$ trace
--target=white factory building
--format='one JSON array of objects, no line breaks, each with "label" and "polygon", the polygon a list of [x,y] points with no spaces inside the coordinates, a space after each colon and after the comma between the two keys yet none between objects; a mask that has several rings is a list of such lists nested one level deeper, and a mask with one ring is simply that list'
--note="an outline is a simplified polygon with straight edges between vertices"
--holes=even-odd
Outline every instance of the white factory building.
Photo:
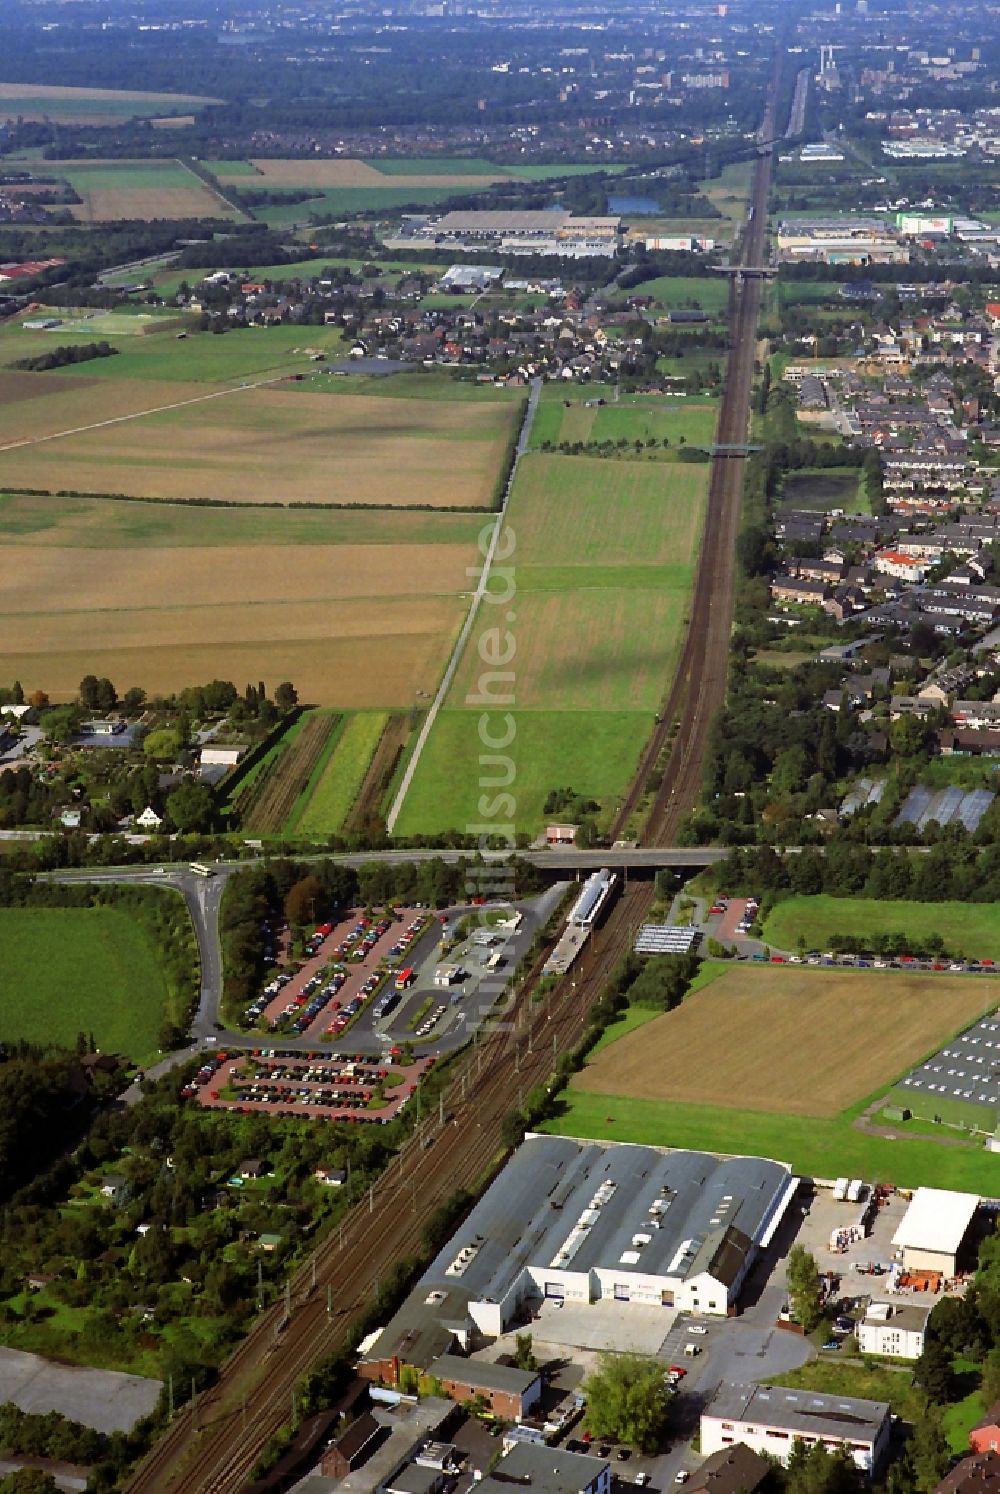
[{"label": "white factory building", "polygon": [[979,1197],[971,1194],[928,1188],[918,1188],[893,1238],[893,1242],[905,1271],[935,1271],[947,1276],[955,1276],[957,1268],[957,1258],[975,1217],[980,1203]]},{"label": "white factory building", "polygon": [[923,1351],[926,1326],[931,1308],[907,1303],[872,1302],[869,1306],[865,1319],[857,1327],[858,1346],[862,1353],[911,1361],[918,1359]]},{"label": "white factory building", "polygon": [[769,1386],[723,1383],[701,1415],[700,1438],[702,1455],[710,1455],[741,1442],[756,1452],[770,1455],[786,1466],[796,1440],[809,1446],[822,1442],[831,1451],[845,1446],[857,1468],[867,1474],[878,1473],[888,1449],[891,1425],[889,1403]]},{"label": "white factory building", "polygon": [[566,1138],[534,1136],[527,1139],[426,1272],[410,1296],[364,1357],[371,1370],[393,1375],[399,1363],[417,1364],[431,1346],[437,1354],[448,1351],[447,1337],[466,1350],[480,1337],[495,1338],[519,1321],[526,1307],[544,1299],[565,1304],[627,1303],[727,1316],[734,1308],[747,1274],[778,1228],[799,1183],[786,1164],[756,1157],[720,1158],[690,1151],[664,1152],[640,1145],[583,1143]]}]

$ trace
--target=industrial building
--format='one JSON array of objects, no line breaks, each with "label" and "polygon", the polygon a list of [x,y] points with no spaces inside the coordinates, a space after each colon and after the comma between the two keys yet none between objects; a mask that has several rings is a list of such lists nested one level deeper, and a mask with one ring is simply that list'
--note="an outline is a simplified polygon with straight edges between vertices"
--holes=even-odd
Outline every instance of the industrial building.
[{"label": "industrial building", "polygon": [[938,1272],[947,1277],[955,1276],[957,1269],[957,1259],[979,1208],[980,1199],[976,1195],[929,1188],[918,1188],[893,1238],[893,1244],[901,1254],[903,1269],[909,1272]]},{"label": "industrial building", "polygon": [[721,1315],[732,1312],[750,1268],[774,1235],[799,1183],[786,1164],[754,1157],[719,1158],[696,1152],[661,1152],[650,1147],[576,1142],[567,1138],[534,1135],[523,1144],[425,1274],[398,1313],[361,1356],[359,1370],[364,1377],[396,1383],[403,1365],[426,1369],[433,1358],[502,1334],[532,1305],[546,1299],[574,1304],[631,1303]]},{"label": "industrial building", "polygon": [[519,1443],[509,1450],[492,1471],[475,1486],[480,1494],[511,1494],[512,1485],[530,1489],[533,1494],[610,1494],[612,1483],[611,1468],[608,1460],[590,1454],[566,1451],[562,1448]]},{"label": "industrial building", "polygon": [[622,231],[620,216],[575,217],[565,208],[541,210],[486,210],[452,211],[437,217],[408,218],[396,236],[384,240],[386,248],[411,248],[428,245],[445,249],[460,247],[477,250],[494,250],[508,254],[557,255],[567,257],[613,256],[619,245]]},{"label": "industrial building", "polygon": [[723,1383],[701,1415],[701,1451],[709,1455],[741,1442],[757,1453],[767,1453],[786,1466],[795,1442],[800,1441],[809,1446],[822,1442],[831,1451],[844,1445],[858,1469],[870,1475],[878,1474],[888,1448],[891,1424],[889,1403],[779,1387]]},{"label": "industrial building", "polygon": [[858,1324],[857,1335],[859,1348],[862,1353],[915,1361],[923,1351],[926,1323],[932,1309],[917,1305],[882,1302],[872,1302],[863,1321]]},{"label": "industrial building", "polygon": [[820,260],[831,264],[908,263],[910,255],[909,248],[900,242],[897,232],[879,218],[839,217],[827,219],[781,221],[777,229],[777,245],[780,258],[788,260]]}]

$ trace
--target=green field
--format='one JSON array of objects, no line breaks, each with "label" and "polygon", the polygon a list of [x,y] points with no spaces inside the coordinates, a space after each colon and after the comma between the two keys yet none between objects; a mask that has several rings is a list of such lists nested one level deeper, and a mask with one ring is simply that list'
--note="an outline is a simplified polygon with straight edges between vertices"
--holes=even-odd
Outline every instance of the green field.
[{"label": "green field", "polygon": [[728,278],[724,275],[719,275],[698,277],[665,276],[653,278],[629,288],[626,297],[652,296],[657,305],[666,310],[677,309],[697,309],[721,316],[727,308],[729,292]]},{"label": "green field", "polygon": [[828,1119],[794,1117],[662,1101],[643,1100],[570,1090],[560,1097],[558,1114],[540,1128],[554,1134],[714,1152],[759,1155],[785,1161],[799,1174],[819,1177],[858,1176],[906,1187],[929,1186],[992,1195],[996,1188],[996,1159],[979,1144],[941,1145],[939,1141],[908,1135],[900,1129],[895,1140],[865,1134],[853,1127],[853,1111]]},{"label": "green field", "polygon": [[478,823],[482,816],[479,759],[484,750],[478,734],[484,662],[479,639],[499,621],[509,626],[514,648],[507,689],[517,737],[507,751],[516,769],[514,821],[518,829],[534,831],[542,824],[544,799],[552,788],[569,787],[600,802],[600,820],[608,821],[633,771],[679,653],[707,493],[707,468],[530,453],[521,463],[500,545],[516,589],[516,604],[505,619],[482,614],[420,761],[395,829],[401,834],[429,833]]},{"label": "green field", "polygon": [[333,834],[341,829],[359,793],[369,765],[389,719],[388,712],[367,712],[356,714],[349,719],[293,827],[297,833]]},{"label": "green field", "polygon": [[[309,222],[312,215],[337,217],[360,213],[373,212],[391,215],[410,207],[422,208],[436,205],[461,194],[461,188],[453,186],[439,187],[350,187],[318,188],[308,199],[251,209],[254,218],[273,227]],[[280,193],[281,187],[269,183],[268,190]],[[297,197],[303,189],[291,189]]]},{"label": "green field", "polygon": [[596,443],[626,441],[670,441],[670,448],[660,448],[654,453],[660,459],[673,457],[682,444],[706,446],[713,442],[718,415],[718,402],[709,399],[699,400],[684,398],[648,397],[641,400],[622,400],[601,405],[548,399],[541,401],[532,432],[531,447],[539,450],[545,441],[551,444],[582,442]]},{"label": "green field", "polygon": [[179,506],[153,502],[123,502],[111,499],[80,497],[47,497],[0,493],[0,540],[7,545],[48,545],[106,552],[114,549],[227,547],[234,545],[270,546],[328,545],[475,544],[483,522],[479,516],[412,510],[363,511],[253,508],[249,506],[222,509],[204,506]]},{"label": "green field", "polygon": [[430,175],[447,176],[487,176],[507,173],[507,168],[499,166],[483,158],[461,158],[432,156],[412,158],[366,158],[364,163],[385,176],[395,178]]},{"label": "green field", "polygon": [[72,909],[0,908],[0,947],[3,951],[3,1002],[0,1011],[0,1039],[59,1043],[73,1048],[79,1031],[92,1032],[99,1049],[145,1059],[157,1051],[167,989],[154,946],[138,920],[119,908]]},{"label": "green field", "polygon": [[[653,723],[649,712],[543,711],[512,711],[515,735],[504,753],[515,763],[515,778],[508,791],[515,799],[514,822],[518,829],[533,831],[544,823],[543,803],[550,788],[564,785],[614,807],[614,801],[635,770],[639,754]],[[447,826],[477,833],[485,818],[479,801],[496,799],[499,791],[480,786],[480,757],[486,750],[478,734],[479,712],[445,708],[437,719],[394,830],[400,835],[432,834]],[[502,832],[502,822],[493,818],[487,826]],[[506,710],[492,729],[502,731]],[[485,772],[495,783],[495,768]]]},{"label": "green field", "polygon": [[764,941],[778,950],[796,950],[802,938],[807,948],[825,949],[834,935],[850,935],[862,940],[886,933],[899,933],[915,942],[925,941],[929,934],[940,934],[949,953],[963,958],[1000,959],[1000,907],[994,904],[930,903],[822,896],[785,898],[775,906],[764,924]]},{"label": "green field", "polygon": [[[307,350],[321,353],[324,358],[336,359],[343,353],[342,330],[335,327],[298,327],[281,325],[269,328],[233,328],[221,335],[194,332],[179,340],[168,331],[154,336],[122,336],[116,332],[105,333],[98,318],[85,331],[72,333],[64,340],[88,342],[104,337],[119,350],[119,356],[66,366],[58,373],[73,378],[112,380],[139,379],[215,383],[296,372],[312,375],[315,366]],[[0,331],[0,362],[11,363],[14,359],[47,351],[61,340],[61,329],[48,333],[31,333],[11,322]]]},{"label": "green field", "polygon": [[0,119],[11,119],[20,116],[27,120],[43,119],[57,123],[102,123],[137,118],[185,115],[205,105],[220,101],[200,96],[127,90],[111,90],[38,85],[0,84]]}]

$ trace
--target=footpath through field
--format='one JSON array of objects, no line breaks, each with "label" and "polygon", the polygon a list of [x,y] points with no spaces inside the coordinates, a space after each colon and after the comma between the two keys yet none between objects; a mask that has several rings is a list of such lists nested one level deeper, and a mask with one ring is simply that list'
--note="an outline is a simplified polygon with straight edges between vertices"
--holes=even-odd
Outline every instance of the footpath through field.
[{"label": "footpath through field", "polygon": [[470,635],[489,583],[491,568],[503,527],[521,458],[529,449],[531,434],[540,397],[542,382],[537,376],[532,381],[529,397],[511,468],[478,583],[472,598],[467,616],[418,739],[387,817],[386,826],[388,834],[392,834],[430,733],[462,659]]},{"label": "footpath through field", "polygon": [[96,430],[215,399],[282,382],[288,375],[280,374],[251,382],[246,381],[229,388],[216,390],[203,394],[61,431],[0,443],[0,451],[10,451]]}]

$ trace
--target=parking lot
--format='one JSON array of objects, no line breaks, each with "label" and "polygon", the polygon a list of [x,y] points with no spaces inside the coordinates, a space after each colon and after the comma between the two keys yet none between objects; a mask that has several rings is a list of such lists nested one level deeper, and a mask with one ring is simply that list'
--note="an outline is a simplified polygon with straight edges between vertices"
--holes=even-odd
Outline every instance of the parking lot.
[{"label": "parking lot", "polygon": [[242,1112],[301,1116],[348,1122],[384,1124],[393,1119],[411,1098],[435,1059],[429,1056],[402,1065],[398,1051],[378,1059],[358,1054],[326,1054],[257,1049],[251,1053],[217,1054],[207,1061],[186,1097],[196,1094],[200,1103],[208,1108],[237,1109]]},{"label": "parking lot", "polygon": [[344,1033],[361,1010],[390,980],[390,976],[432,923],[428,916],[416,909],[399,909],[394,915],[373,919],[357,911],[337,922],[318,925],[306,947],[306,958],[297,971],[285,970],[273,979],[245,1013],[247,1025],[260,1024],[275,1032],[283,1031],[315,1039],[336,1037]]}]

